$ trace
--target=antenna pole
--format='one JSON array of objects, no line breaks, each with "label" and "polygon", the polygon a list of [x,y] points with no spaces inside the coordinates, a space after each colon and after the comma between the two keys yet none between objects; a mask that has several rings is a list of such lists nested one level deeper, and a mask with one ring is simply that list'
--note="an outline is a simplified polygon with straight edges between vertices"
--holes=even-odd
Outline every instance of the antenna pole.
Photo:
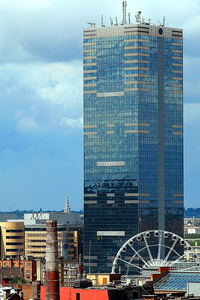
[{"label": "antenna pole", "polygon": [[110,16],[110,21],[112,27],[113,25],[113,21],[111,17]]},{"label": "antenna pole", "polygon": [[104,27],[103,16],[102,14],[101,19],[101,27]]},{"label": "antenna pole", "polygon": [[128,24],[131,24],[130,13],[129,11],[128,16]]},{"label": "antenna pole", "polygon": [[165,16],[163,16],[163,28],[165,25],[165,20],[166,20]]},{"label": "antenna pole", "polygon": [[123,1],[122,3],[123,11],[123,22],[122,20],[123,25],[127,24],[126,19],[126,11],[127,1]]}]

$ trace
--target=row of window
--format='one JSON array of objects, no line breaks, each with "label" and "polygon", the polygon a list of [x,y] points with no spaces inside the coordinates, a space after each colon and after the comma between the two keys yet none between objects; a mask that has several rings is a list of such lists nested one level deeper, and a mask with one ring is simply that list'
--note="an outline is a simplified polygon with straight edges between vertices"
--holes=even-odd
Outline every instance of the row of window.
[{"label": "row of window", "polygon": [[17,230],[11,229],[7,229],[6,232],[14,233],[19,232],[24,232],[24,230],[22,229],[15,229]]},{"label": "row of window", "polygon": [[14,235],[16,236],[12,236],[8,235],[10,236],[6,236],[6,239],[24,239],[24,236],[18,236]]},{"label": "row of window", "polygon": [[15,252],[19,253],[20,252],[24,252],[24,249],[20,249],[18,248],[16,249],[6,249],[6,252]]},{"label": "row of window", "polygon": [[[110,47],[117,47],[115,46],[122,47],[124,43],[125,44],[131,43],[130,42],[130,40],[133,40],[137,42],[140,41],[145,42],[148,44],[157,45],[157,40],[158,42],[159,37],[155,36],[136,34],[131,34],[129,35],[116,36],[110,37],[111,36],[105,37],[85,38],[84,41],[84,46],[87,46],[87,43],[96,43],[96,46],[102,47],[106,45]],[[168,47],[173,43],[174,44],[182,45],[184,43],[183,42],[182,38],[170,38],[164,37],[163,39],[165,44],[167,48]]]},{"label": "row of window", "polygon": [[24,243],[18,242],[6,242],[6,245],[24,245]]}]

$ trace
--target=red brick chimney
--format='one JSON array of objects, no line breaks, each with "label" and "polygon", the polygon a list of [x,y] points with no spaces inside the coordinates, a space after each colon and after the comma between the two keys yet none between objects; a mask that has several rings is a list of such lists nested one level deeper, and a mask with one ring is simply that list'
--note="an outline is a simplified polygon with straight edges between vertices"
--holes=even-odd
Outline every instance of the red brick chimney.
[{"label": "red brick chimney", "polygon": [[59,300],[59,283],[58,262],[58,247],[57,226],[57,221],[53,220],[47,220],[46,223],[47,232],[46,247],[46,280],[45,284],[46,290],[46,300]]}]

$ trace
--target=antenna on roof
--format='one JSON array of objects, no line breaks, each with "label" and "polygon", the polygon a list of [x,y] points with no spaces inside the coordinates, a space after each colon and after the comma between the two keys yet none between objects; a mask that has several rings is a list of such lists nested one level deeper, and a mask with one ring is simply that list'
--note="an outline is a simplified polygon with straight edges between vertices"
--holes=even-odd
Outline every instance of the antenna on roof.
[{"label": "antenna on roof", "polygon": [[131,24],[130,15],[130,11],[128,14],[128,24]]},{"label": "antenna on roof", "polygon": [[167,17],[163,16],[163,22],[162,26],[164,27],[165,26],[165,22],[166,18]]},{"label": "antenna on roof", "polygon": [[105,27],[103,20],[103,15],[101,15],[101,27]]},{"label": "antenna on roof", "polygon": [[136,15],[135,14],[136,23],[137,23],[141,24],[142,20],[141,19],[141,11],[138,11]]},{"label": "antenna on roof", "polygon": [[113,25],[117,26],[118,24],[117,17],[115,17],[115,24]]},{"label": "antenna on roof", "polygon": [[113,25],[113,21],[111,17],[110,16],[110,21],[112,27]]},{"label": "antenna on roof", "polygon": [[122,3],[123,11],[123,19],[122,23],[123,25],[127,23],[126,20],[126,11],[127,1],[123,1]]},{"label": "antenna on roof", "polygon": [[96,24],[97,23],[87,22],[91,27],[91,28],[95,28]]}]

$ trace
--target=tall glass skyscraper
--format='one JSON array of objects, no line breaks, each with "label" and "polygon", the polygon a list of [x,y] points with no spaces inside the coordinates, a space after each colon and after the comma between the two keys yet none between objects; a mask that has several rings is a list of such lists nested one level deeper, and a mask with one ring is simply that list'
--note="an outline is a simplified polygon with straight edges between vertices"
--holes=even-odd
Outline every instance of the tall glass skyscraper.
[{"label": "tall glass skyscraper", "polygon": [[87,272],[110,272],[113,257],[126,240],[139,232],[154,229],[167,230],[183,236],[183,95],[183,42],[181,29],[156,26],[141,22],[139,15],[136,24],[127,24],[105,27],[84,29],[84,148],[84,212],[85,216],[84,251],[84,265]]}]

